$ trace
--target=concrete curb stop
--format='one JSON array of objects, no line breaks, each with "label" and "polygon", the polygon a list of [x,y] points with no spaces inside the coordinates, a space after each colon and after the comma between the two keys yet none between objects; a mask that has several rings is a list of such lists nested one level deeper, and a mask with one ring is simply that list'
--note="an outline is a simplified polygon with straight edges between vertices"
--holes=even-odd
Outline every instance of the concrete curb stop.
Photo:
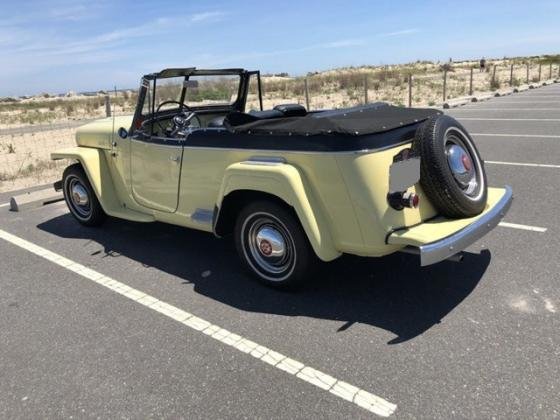
[{"label": "concrete curb stop", "polygon": [[472,102],[478,102],[488,100],[493,98],[494,96],[495,98],[494,94],[485,94],[478,96],[474,98],[473,98]]},{"label": "concrete curb stop", "polygon": [[442,108],[446,109],[460,107],[458,106],[463,106],[471,102],[473,97],[469,96],[465,96],[467,97],[461,97],[450,100],[442,104]]},{"label": "concrete curb stop", "polygon": [[446,109],[459,107],[467,104],[470,102],[474,103],[491,99],[497,97],[507,96],[512,94],[526,91],[530,89],[533,89],[553,83],[559,83],[560,80],[556,79],[551,79],[543,82],[521,85],[514,88],[506,88],[506,89],[493,92],[488,92],[475,96],[466,96],[453,99],[445,102],[440,105],[441,108]]},{"label": "concrete curb stop", "polygon": [[18,212],[24,210],[36,208],[49,204],[64,200],[62,192],[57,192],[50,188],[44,189],[26,193],[20,195],[14,196],[10,198],[10,211]]}]

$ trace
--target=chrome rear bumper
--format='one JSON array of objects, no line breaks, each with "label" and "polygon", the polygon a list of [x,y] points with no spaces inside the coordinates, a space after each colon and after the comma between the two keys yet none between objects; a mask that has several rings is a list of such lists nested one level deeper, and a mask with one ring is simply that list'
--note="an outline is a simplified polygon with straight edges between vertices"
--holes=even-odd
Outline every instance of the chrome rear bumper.
[{"label": "chrome rear bumper", "polygon": [[433,264],[449,258],[458,253],[481,238],[497,226],[500,221],[508,210],[512,202],[513,197],[511,187],[505,186],[506,191],[502,198],[484,215],[469,225],[453,234],[441,240],[416,247],[407,247],[412,251],[419,254],[421,266],[425,266]]}]

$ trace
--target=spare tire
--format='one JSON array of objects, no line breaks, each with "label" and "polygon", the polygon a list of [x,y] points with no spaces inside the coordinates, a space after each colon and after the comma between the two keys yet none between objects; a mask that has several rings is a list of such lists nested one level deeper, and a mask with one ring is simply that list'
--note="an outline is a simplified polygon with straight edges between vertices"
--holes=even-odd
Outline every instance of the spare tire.
[{"label": "spare tire", "polygon": [[439,115],[427,120],[417,129],[413,145],[414,152],[421,157],[421,173],[420,182],[423,189],[431,202],[442,215],[454,218],[472,217],[482,212],[486,206],[487,196],[487,180],[482,159],[471,137],[458,121],[447,115]]}]

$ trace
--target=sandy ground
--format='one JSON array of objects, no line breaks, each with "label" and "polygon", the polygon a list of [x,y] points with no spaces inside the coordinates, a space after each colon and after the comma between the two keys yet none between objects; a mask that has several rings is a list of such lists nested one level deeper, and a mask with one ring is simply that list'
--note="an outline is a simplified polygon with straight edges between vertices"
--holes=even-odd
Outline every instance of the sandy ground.
[{"label": "sandy ground", "polygon": [[0,136],[0,192],[18,189],[54,181],[59,178],[61,173],[67,162],[54,162],[50,160],[50,153],[56,149],[75,145],[75,128],[62,129],[15,135],[8,135]]}]

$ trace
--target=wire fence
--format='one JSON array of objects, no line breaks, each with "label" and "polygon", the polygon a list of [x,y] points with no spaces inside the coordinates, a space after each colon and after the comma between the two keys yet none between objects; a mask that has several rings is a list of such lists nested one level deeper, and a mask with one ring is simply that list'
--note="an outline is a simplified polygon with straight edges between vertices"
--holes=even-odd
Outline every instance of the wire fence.
[{"label": "wire fence", "polygon": [[[263,76],[263,102],[265,110],[284,103],[299,103],[312,110],[347,107],[379,101],[387,102],[400,106],[436,106],[454,98],[491,92],[496,92],[546,80],[560,79],[560,63],[536,63],[509,61],[505,60],[481,67],[472,63],[418,63],[408,66],[393,66],[338,70],[294,78],[286,77]],[[74,146],[76,129],[89,121],[113,115],[132,115],[137,101],[137,92],[133,90],[98,92],[90,96],[78,95],[32,98],[20,101],[12,100],[0,102],[0,192],[51,182],[60,179],[62,170],[69,162],[50,160],[50,152],[60,148]],[[256,85],[250,87],[246,110],[259,109]]]},{"label": "wire fence", "polygon": [[[491,92],[500,92],[506,89],[553,79],[560,78],[560,63],[514,63],[505,61],[500,63],[474,67],[471,63],[463,65],[454,65],[447,63],[439,66],[418,64],[404,69],[391,66],[383,68],[363,68],[309,75],[305,77],[295,78],[281,77],[263,78],[263,102],[265,109],[284,103],[291,102],[306,106],[308,110],[347,107],[378,101],[388,102],[400,106],[435,106],[456,98]],[[248,109],[258,109],[258,92],[254,89],[249,94]]]},{"label": "wire fence", "polygon": [[0,103],[0,192],[7,191],[53,182],[60,179],[63,170],[70,162],[63,160],[53,162],[50,158],[50,153],[57,149],[75,146],[75,135],[78,127],[97,119],[113,115],[129,115],[133,113],[137,99],[137,92],[128,90],[124,91],[97,92],[89,96],[79,95],[69,95],[52,97],[47,95],[21,100],[5,100]]}]

